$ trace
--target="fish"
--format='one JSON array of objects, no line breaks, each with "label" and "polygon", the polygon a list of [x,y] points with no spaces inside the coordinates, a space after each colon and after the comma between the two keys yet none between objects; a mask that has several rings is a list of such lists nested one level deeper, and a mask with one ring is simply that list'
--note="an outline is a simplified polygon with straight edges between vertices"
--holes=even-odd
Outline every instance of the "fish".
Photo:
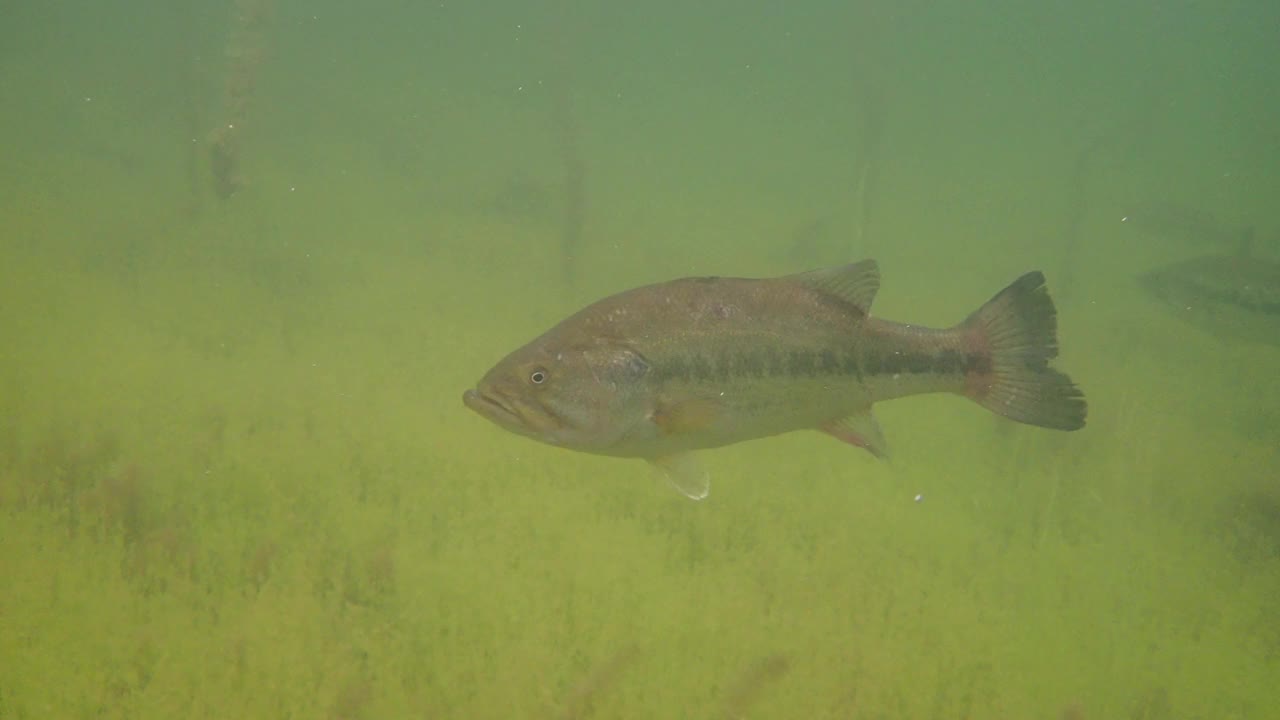
[{"label": "fish", "polygon": [[1143,290],[1177,317],[1221,340],[1240,341],[1280,346],[1280,263],[1245,253],[1206,255],[1170,264],[1140,275],[1137,282]]},{"label": "fish", "polygon": [[1253,227],[1235,227],[1223,224],[1210,211],[1168,203],[1145,203],[1138,206],[1121,218],[1121,222],[1151,237],[1188,244],[1213,245],[1242,252],[1246,251],[1253,242],[1255,231]]},{"label": "fish", "polygon": [[628,290],[588,305],[496,363],[463,398],[464,405],[505,430],[548,444],[591,454],[647,460],[682,494],[699,501],[710,493],[710,479],[696,452],[804,429],[816,429],[880,457],[888,456],[888,445],[872,410],[873,403],[922,393],[955,393],[1019,423],[1066,431],[1083,428],[1088,410],[1083,394],[1069,376],[1049,366],[1058,353],[1057,314],[1040,271],[1027,272],[954,327],[942,330],[884,320],[869,314],[881,280],[876,261],[867,261],[773,278],[690,277]]}]

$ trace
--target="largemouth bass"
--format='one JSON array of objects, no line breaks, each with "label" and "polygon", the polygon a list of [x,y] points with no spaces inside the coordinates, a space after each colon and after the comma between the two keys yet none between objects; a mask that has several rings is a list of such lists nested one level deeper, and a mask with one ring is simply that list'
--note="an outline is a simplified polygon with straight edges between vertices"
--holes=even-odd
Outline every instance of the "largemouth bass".
[{"label": "largemouth bass", "polygon": [[804,429],[818,429],[881,457],[888,446],[871,410],[874,402],[923,393],[949,392],[965,396],[996,413],[1022,423],[1060,430],[1077,430],[1085,424],[1086,402],[1069,377],[1048,365],[1057,354],[1056,312],[1040,271],[1023,275],[958,325],[948,329],[932,329],[870,317],[869,311],[881,280],[875,261],[769,279],[705,277],[687,278],[626,291],[591,304],[502,360],[462,397],[466,405],[503,428],[549,444],[595,454],[645,459],[660,469],[677,489],[695,500],[707,497],[710,481],[693,451]]},{"label": "largemouth bass", "polygon": [[1188,244],[1213,245],[1237,252],[1247,252],[1254,239],[1254,227],[1235,227],[1223,224],[1209,211],[1168,203],[1148,203],[1140,205],[1121,218],[1122,222],[1149,236]]},{"label": "largemouth bass", "polygon": [[1280,346],[1280,264],[1263,258],[1240,254],[1202,256],[1163,267],[1140,276],[1139,283],[1148,294],[1159,300],[1178,317],[1221,339],[1240,340]]}]

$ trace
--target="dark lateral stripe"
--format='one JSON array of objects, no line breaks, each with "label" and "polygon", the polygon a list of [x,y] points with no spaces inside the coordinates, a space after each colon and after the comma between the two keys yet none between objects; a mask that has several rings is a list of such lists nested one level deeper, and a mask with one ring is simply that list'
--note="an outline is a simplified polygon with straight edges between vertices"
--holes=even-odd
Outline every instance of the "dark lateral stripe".
[{"label": "dark lateral stripe", "polygon": [[734,378],[812,378],[838,376],[869,377],[904,374],[921,375],[926,374],[949,375],[987,374],[992,371],[990,355],[980,353],[963,353],[952,348],[935,352],[868,353],[861,360],[852,352],[822,351],[777,351],[770,347],[744,352],[728,352],[712,357],[692,355],[673,357],[652,367],[653,373],[659,381],[676,380],[690,382],[725,382]]},{"label": "dark lateral stripe", "polygon": [[872,353],[868,354],[865,360],[865,371],[867,375],[926,374],[955,375],[966,375],[972,373],[982,374],[990,372],[991,368],[990,356],[982,353],[964,353],[950,349],[932,353],[890,353],[886,354]]},{"label": "dark lateral stripe", "polygon": [[733,378],[764,378],[787,377],[810,378],[839,375],[861,377],[862,369],[854,352],[838,352],[834,350],[810,351],[777,351],[771,347],[744,352],[729,352],[710,358],[698,355],[674,357],[652,367],[657,380],[706,381],[726,381]]}]

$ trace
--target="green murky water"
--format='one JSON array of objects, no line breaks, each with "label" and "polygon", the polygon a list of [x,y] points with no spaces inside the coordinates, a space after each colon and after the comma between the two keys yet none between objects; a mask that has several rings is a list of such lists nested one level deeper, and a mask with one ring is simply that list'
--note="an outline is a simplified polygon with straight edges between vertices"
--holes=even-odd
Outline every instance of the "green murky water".
[{"label": "green murky water", "polygon": [[[1273,235],[1280,162],[1273,4],[980,4],[753,7],[721,2],[699,5],[323,5],[245,0],[110,7],[21,3],[7,10],[0,44],[0,718],[1215,718],[1269,718],[1280,678],[1280,396],[1276,347],[1224,342],[1169,315],[1132,281],[1140,272],[1214,249],[1135,233],[1119,221],[1134,203],[1171,202]],[[874,255],[885,277],[875,311],[894,320],[954,323],[1022,271],[1044,269],[1060,307],[1062,362],[1090,397],[1090,426],[1070,435],[1012,426],[954,397],[911,398],[877,407],[894,456],[889,464],[810,432],[708,452],[713,497],[693,504],[655,480],[641,463],[572,454],[506,434],[463,408],[459,396],[500,356],[591,299],[638,284],[690,274],[772,275]],[[219,198],[211,150],[234,132],[235,194]]]}]

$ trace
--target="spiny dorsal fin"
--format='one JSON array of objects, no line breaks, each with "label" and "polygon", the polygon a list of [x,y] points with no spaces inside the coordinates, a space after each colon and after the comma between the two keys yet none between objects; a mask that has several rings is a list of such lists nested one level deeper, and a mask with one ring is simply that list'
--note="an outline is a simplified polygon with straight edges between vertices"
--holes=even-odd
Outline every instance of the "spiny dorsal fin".
[{"label": "spiny dorsal fin", "polygon": [[868,314],[873,300],[879,288],[880,280],[878,266],[875,260],[868,259],[848,265],[811,271],[792,276],[795,281],[837,297],[862,310],[864,314]]}]

